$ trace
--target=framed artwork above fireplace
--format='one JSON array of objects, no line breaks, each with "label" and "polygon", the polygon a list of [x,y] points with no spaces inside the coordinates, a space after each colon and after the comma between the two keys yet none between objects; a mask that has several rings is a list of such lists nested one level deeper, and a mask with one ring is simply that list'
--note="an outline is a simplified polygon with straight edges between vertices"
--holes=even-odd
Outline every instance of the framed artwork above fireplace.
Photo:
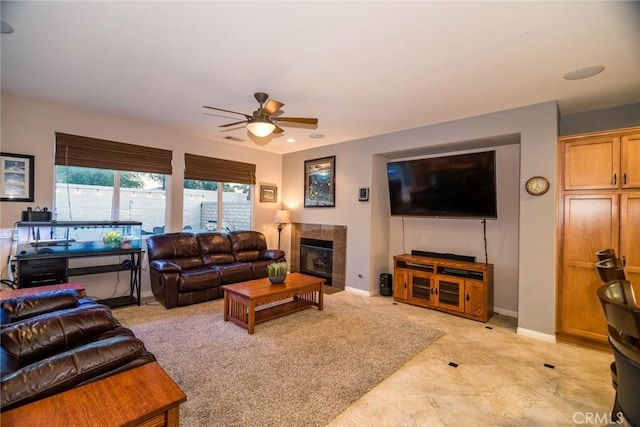
[{"label": "framed artwork above fireplace", "polygon": [[335,156],[328,157],[308,160],[304,161],[304,207],[335,207]]}]

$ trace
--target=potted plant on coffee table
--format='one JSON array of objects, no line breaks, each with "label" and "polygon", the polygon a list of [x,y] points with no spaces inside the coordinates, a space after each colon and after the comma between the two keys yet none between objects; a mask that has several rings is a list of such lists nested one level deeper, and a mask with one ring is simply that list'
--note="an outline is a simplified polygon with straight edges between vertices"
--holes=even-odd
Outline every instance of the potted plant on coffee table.
[{"label": "potted plant on coffee table", "polygon": [[267,267],[269,281],[273,284],[278,284],[283,283],[286,277],[287,271],[287,262],[276,262],[269,264]]}]

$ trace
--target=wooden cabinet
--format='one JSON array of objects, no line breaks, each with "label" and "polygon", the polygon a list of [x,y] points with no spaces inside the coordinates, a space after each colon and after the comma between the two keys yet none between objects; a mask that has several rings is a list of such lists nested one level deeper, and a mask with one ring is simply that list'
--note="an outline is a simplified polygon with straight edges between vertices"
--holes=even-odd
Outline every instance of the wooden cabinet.
[{"label": "wooden cabinet", "polygon": [[640,190],[640,127],[597,134],[581,135],[559,138],[559,147],[563,161],[560,173],[563,183],[559,192],[558,251],[559,256],[557,298],[556,334],[559,340],[604,348],[608,347],[607,338],[607,324],[596,295],[596,290],[601,284],[594,267],[596,260],[595,252],[611,247],[624,264],[626,274],[634,287],[636,295],[640,295]]},{"label": "wooden cabinet", "polygon": [[476,320],[486,322],[492,314],[493,308],[493,264],[474,263],[410,255],[404,255],[394,256],[394,300],[439,310]]},{"label": "wooden cabinet", "polygon": [[640,188],[640,131],[632,130],[628,132],[616,132],[600,134],[590,134],[581,136],[562,138],[564,144],[563,151],[563,181],[565,190],[583,190],[633,188]]}]

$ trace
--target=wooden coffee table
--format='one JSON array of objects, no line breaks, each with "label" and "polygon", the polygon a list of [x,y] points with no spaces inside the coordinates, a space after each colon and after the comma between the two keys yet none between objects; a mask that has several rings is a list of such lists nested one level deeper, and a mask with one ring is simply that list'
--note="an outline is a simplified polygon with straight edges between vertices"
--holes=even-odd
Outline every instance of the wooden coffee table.
[{"label": "wooden coffee table", "polygon": [[[268,278],[259,279],[223,286],[224,294],[224,321],[231,321],[248,330],[248,334],[253,334],[255,325],[262,322],[313,306],[317,306],[319,310],[323,310],[323,290],[324,279],[299,273],[290,273],[282,284],[271,284]],[[293,300],[258,309],[258,306],[286,299],[293,298]]]}]

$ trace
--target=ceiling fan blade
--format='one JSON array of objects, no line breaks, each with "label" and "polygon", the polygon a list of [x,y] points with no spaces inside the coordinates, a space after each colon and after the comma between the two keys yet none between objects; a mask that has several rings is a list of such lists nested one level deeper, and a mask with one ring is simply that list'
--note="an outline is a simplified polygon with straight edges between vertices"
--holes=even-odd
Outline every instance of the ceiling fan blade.
[{"label": "ceiling fan blade", "polygon": [[273,114],[281,108],[284,104],[276,100],[272,99],[271,98],[263,108],[261,112],[265,115],[269,116]]},{"label": "ceiling fan blade", "polygon": [[318,123],[318,119],[316,118],[291,117],[278,117],[273,119],[277,120],[275,121],[290,122],[308,124],[315,125]]},{"label": "ceiling fan blade", "polygon": [[248,119],[252,117],[246,114],[230,110],[222,109],[220,108],[207,106],[203,106],[203,108],[205,108],[220,111],[236,114],[241,115],[247,118]]},{"label": "ceiling fan blade", "polygon": [[272,133],[273,134],[277,134],[285,132],[283,131],[285,130],[276,125],[276,127]]},{"label": "ceiling fan blade", "polygon": [[228,127],[236,125],[243,123],[247,123],[247,120],[243,120],[243,121],[234,122],[218,126],[221,127]]}]

